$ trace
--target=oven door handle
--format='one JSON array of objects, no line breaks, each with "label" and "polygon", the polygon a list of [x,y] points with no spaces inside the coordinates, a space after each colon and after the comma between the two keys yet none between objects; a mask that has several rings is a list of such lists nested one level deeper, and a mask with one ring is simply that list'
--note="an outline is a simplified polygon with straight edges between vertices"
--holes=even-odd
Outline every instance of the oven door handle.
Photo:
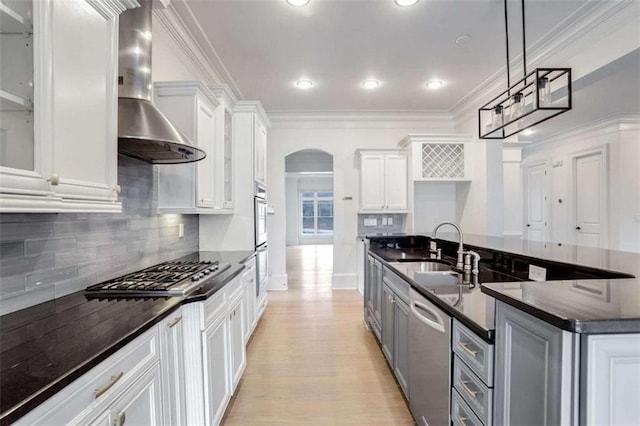
[{"label": "oven door handle", "polygon": [[265,245],[264,245],[260,247],[256,250],[259,254],[259,252],[263,252],[268,250],[268,247]]}]

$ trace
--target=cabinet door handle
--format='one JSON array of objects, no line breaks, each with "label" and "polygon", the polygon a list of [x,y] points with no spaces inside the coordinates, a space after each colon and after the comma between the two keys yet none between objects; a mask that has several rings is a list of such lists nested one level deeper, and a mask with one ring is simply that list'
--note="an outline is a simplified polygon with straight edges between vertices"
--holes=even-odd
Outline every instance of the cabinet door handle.
[{"label": "cabinet door handle", "polygon": [[59,175],[55,173],[52,173],[49,179],[47,179],[53,187],[59,185],[60,181]]},{"label": "cabinet door handle", "polygon": [[168,324],[169,329],[170,328],[172,328],[176,325],[181,321],[182,317],[181,316],[176,318],[172,321],[172,322]]},{"label": "cabinet door handle", "polygon": [[98,398],[106,392],[121,379],[125,372],[121,372],[115,376],[111,376],[110,380],[106,385],[101,388],[99,388],[94,391],[94,395],[96,399]]},{"label": "cabinet door handle", "polygon": [[475,358],[477,353],[477,351],[472,350],[468,348],[468,343],[462,342],[460,342],[458,343],[461,348],[471,356]]},{"label": "cabinet door handle", "polygon": [[467,418],[466,417],[456,416],[456,417],[458,421],[458,423],[462,424],[464,426],[466,426],[465,420],[466,422]]},{"label": "cabinet door handle", "polygon": [[577,225],[576,230],[581,230],[581,228],[582,227],[578,226]]},{"label": "cabinet door handle", "polygon": [[471,397],[475,399],[478,392],[476,391],[471,390],[467,385],[469,383],[471,383],[469,381],[461,380],[461,384],[466,393],[470,395]]}]

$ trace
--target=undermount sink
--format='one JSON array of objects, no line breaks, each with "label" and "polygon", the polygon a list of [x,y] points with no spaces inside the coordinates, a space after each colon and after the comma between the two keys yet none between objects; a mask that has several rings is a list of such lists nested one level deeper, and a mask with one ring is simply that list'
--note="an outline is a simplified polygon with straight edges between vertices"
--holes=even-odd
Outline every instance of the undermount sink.
[{"label": "undermount sink", "polygon": [[408,265],[414,272],[423,273],[437,273],[448,272],[457,273],[449,262],[444,261],[435,259],[426,260],[424,259],[419,259],[411,260],[408,259],[404,260],[399,261]]},{"label": "undermount sink", "polygon": [[453,289],[459,284],[460,272],[456,269],[448,262],[442,260],[434,259],[409,261],[407,260],[395,262],[390,264],[415,281],[417,284],[425,286],[429,288],[445,286],[452,286]]}]

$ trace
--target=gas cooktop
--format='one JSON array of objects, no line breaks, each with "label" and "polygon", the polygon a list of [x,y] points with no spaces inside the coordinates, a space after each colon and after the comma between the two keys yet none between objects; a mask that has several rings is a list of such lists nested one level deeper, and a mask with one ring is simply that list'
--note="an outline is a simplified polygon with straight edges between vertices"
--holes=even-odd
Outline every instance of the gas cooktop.
[{"label": "gas cooktop", "polygon": [[205,261],[169,261],[148,268],[87,287],[84,294],[90,297],[158,297],[183,296],[202,286],[208,281],[230,267],[228,263]]}]

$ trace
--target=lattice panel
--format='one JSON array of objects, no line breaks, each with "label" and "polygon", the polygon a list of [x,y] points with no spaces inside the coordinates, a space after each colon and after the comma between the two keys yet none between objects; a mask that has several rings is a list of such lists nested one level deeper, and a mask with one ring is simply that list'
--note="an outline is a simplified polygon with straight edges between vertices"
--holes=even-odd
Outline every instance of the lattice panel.
[{"label": "lattice panel", "polygon": [[422,147],[422,178],[464,178],[464,144],[429,144],[425,143]]}]

